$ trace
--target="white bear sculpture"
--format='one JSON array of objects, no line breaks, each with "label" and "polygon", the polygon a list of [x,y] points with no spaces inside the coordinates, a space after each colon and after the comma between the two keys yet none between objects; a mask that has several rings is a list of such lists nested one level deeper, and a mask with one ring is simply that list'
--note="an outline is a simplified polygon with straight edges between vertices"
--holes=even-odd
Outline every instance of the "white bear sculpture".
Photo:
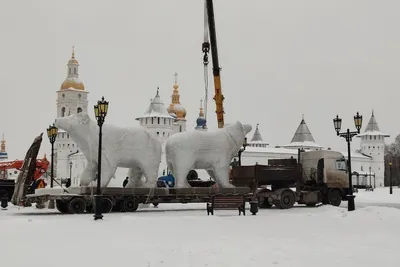
[{"label": "white bear sculpture", "polygon": [[[117,167],[121,167],[130,168],[129,173],[129,181],[126,187],[142,186],[143,187],[156,187],[159,166],[161,161],[162,147],[161,140],[154,134],[143,127],[121,128],[107,124],[103,124],[103,128],[101,170],[101,186],[106,187],[115,175]],[[79,147],[87,160],[87,165],[84,170],[80,175],[80,180],[81,186],[87,186],[96,179],[98,160],[98,138],[99,128],[96,122],[91,119],[87,113],[82,112],[65,117],[57,118],[55,125],[59,128],[68,132],[71,138]],[[145,184],[141,180],[143,174],[146,179]]]},{"label": "white bear sculpture", "polygon": [[242,125],[239,121],[234,124],[226,125],[225,127],[211,132],[198,131],[188,132],[183,132],[172,135],[167,142],[166,147],[166,159],[168,167],[175,178],[175,183],[177,188],[190,187],[186,178],[190,170],[195,169],[206,169],[210,176],[216,180],[219,187],[235,187],[229,181],[229,168],[231,160],[236,156],[244,141],[245,135],[251,131],[252,127],[248,124]]}]

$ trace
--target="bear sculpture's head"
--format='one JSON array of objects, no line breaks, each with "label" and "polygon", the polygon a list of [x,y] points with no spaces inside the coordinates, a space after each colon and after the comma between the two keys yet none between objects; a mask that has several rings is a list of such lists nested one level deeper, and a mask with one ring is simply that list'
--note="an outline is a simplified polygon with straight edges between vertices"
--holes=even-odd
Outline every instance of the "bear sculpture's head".
[{"label": "bear sculpture's head", "polygon": [[90,128],[91,128],[90,124],[91,120],[88,114],[84,112],[79,112],[81,113],[70,115],[71,116],[61,117],[57,118],[55,122],[55,126],[71,134],[86,135],[90,134]]},{"label": "bear sculpture's head", "polygon": [[238,121],[236,123],[230,124],[226,124],[225,128],[223,128],[229,132],[229,133],[235,140],[236,145],[240,147],[243,143],[246,135],[252,130],[252,126],[248,124],[243,124]]}]

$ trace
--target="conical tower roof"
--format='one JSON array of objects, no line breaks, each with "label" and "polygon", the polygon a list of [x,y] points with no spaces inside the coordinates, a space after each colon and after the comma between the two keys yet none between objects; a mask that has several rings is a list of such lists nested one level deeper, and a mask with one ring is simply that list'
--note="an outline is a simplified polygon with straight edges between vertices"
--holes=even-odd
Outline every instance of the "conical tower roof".
[{"label": "conical tower roof", "polygon": [[389,137],[391,136],[387,134],[380,131],[380,129],[376,120],[376,118],[374,114],[374,110],[372,110],[372,114],[370,119],[364,131],[365,132],[356,136],[359,137],[367,135],[380,135],[385,137]]},{"label": "conical tower roof", "polygon": [[172,118],[170,114],[168,112],[166,107],[165,107],[163,102],[160,97],[159,92],[159,88],[157,88],[157,92],[155,97],[154,98],[150,100],[150,104],[143,116],[136,118],[136,120],[138,120],[142,118],[151,117],[170,118]]},{"label": "conical tower roof", "polygon": [[296,142],[304,142],[306,141],[311,142],[315,142],[315,141],[303,117],[291,141],[291,143]]},{"label": "conical tower roof", "polygon": [[262,147],[264,148],[268,146],[269,144],[266,142],[264,142],[259,129],[259,124],[257,124],[256,127],[255,131],[252,137],[250,142],[248,142],[248,145],[251,147]]},{"label": "conical tower roof", "polygon": [[374,115],[374,111],[372,111],[372,115],[364,131],[365,132],[370,132],[377,131],[379,132],[380,130],[378,124]]},{"label": "conical tower roof", "polygon": [[290,143],[281,147],[290,148],[296,148],[315,149],[319,149],[323,147],[314,142],[315,141],[304,119],[304,114],[302,118],[302,119]]},{"label": "conical tower roof", "polygon": [[259,124],[257,124],[256,127],[256,129],[251,139],[251,142],[263,142],[263,140],[259,130]]}]

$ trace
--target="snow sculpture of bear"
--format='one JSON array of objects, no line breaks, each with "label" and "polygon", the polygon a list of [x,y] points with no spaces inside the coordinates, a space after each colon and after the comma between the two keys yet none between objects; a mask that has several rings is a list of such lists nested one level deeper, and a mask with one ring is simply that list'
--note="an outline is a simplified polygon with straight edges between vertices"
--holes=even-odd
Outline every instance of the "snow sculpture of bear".
[{"label": "snow sculpture of bear", "polygon": [[[117,167],[121,167],[130,168],[129,173],[129,181],[126,187],[143,186],[155,188],[158,174],[158,170],[161,160],[162,147],[161,140],[155,135],[143,127],[122,128],[106,124],[104,124],[103,127],[101,170],[101,186],[106,187],[115,174]],[[99,128],[96,122],[90,119],[87,113],[83,112],[65,117],[57,118],[55,125],[69,133],[70,137],[79,147],[87,160],[87,165],[84,170],[80,175],[81,186],[88,186],[92,181],[96,179],[98,160],[98,136]],[[140,182],[143,174],[146,179],[146,183]]]},{"label": "snow sculpture of bear", "polygon": [[169,138],[166,145],[166,159],[168,167],[175,178],[175,184],[177,188],[190,187],[186,178],[190,170],[195,169],[206,169],[210,176],[216,180],[217,184],[221,187],[234,187],[229,182],[229,168],[232,158],[236,156],[244,141],[245,135],[251,131],[252,127],[248,124],[242,125],[239,121],[234,124],[226,125],[225,127],[212,132],[197,131],[176,133]]}]

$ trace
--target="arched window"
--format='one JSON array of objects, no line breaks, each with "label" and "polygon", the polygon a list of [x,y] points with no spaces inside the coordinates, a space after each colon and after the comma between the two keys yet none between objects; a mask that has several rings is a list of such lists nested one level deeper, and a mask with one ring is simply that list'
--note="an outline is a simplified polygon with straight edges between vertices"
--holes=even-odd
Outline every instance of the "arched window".
[{"label": "arched window", "polygon": [[151,124],[154,124],[154,118],[152,116],[151,120]]},{"label": "arched window", "polygon": [[77,108],[77,113],[78,113],[82,112],[82,108],[80,107]]},{"label": "arched window", "polygon": [[164,118],[164,124],[168,124],[166,122],[166,118]]},{"label": "arched window", "polygon": [[75,67],[74,70],[74,74],[77,74],[76,69]]},{"label": "arched window", "polygon": [[160,124],[160,118],[158,118],[158,124]]},{"label": "arched window", "polygon": [[180,125],[179,128],[180,130],[178,131],[182,132],[182,125]]},{"label": "arched window", "polygon": [[65,115],[65,111],[66,111],[65,107],[62,107],[61,112],[61,117],[64,117]]}]

